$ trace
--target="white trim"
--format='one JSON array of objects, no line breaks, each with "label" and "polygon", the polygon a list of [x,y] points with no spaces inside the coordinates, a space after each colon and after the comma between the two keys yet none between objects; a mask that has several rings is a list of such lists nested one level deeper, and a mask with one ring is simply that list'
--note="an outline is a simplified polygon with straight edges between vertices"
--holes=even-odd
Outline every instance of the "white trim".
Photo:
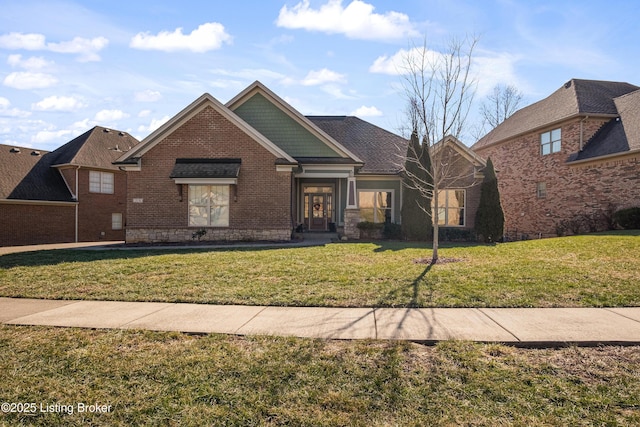
[{"label": "white trim", "polygon": [[142,156],[178,128],[205,109],[207,107],[211,107],[249,136],[278,158],[283,158],[292,163],[297,163],[295,160],[239,117],[229,109],[208,93],[205,93],[177,114],[167,122],[122,156],[116,160],[116,163],[123,162],[129,158]]},{"label": "white trim", "polygon": [[201,185],[237,185],[237,178],[174,178],[175,184]]},{"label": "white trim", "polygon": [[350,175],[349,172],[308,172],[304,171],[304,172],[295,174],[295,178],[317,178],[332,179],[349,178]]},{"label": "white trim", "polygon": [[355,177],[357,181],[389,181],[393,182],[398,181],[402,181],[402,177],[395,175],[368,175],[364,176],[360,175],[356,175]]},{"label": "white trim", "polygon": [[233,111],[242,105],[255,94],[259,93],[267,98],[273,104],[308,131],[318,138],[333,150],[338,152],[342,157],[349,157],[359,163],[364,163],[361,159],[341,144],[318,127],[312,122],[264,85],[260,81],[255,81],[232,99],[225,104],[226,107]]},{"label": "white trim", "polygon": [[[439,190],[440,192],[447,191],[464,191],[464,206],[462,207],[463,211],[463,225],[454,225],[440,224],[439,227],[462,228],[467,228],[467,215],[468,211],[467,204],[467,188],[444,188]],[[445,201],[446,205],[442,208],[445,210],[445,223],[447,218],[447,209],[456,209],[454,208],[448,208],[448,198]],[[432,198],[432,211],[433,209],[433,200]]]},{"label": "white trim", "polygon": [[299,166],[296,165],[276,165],[276,172],[291,172]]},{"label": "white trim", "polygon": [[[390,210],[391,214],[391,223],[395,223],[395,189],[372,189],[364,188],[356,190],[358,208],[362,211],[362,207],[360,206],[360,202],[359,198],[360,192],[372,192],[377,193],[386,192],[391,193],[391,205],[388,209]],[[376,208],[374,206],[374,214]],[[385,223],[385,221],[381,221],[383,222],[378,223]]]}]

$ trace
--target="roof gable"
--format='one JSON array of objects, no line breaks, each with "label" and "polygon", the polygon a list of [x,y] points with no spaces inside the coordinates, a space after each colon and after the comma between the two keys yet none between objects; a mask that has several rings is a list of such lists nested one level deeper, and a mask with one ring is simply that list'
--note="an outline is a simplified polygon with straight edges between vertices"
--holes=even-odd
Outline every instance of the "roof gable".
[{"label": "roof gable", "polygon": [[54,165],[73,165],[105,169],[118,169],[112,162],[137,145],[139,141],[125,132],[97,126],[60,147],[52,152]]},{"label": "roof gable", "polygon": [[293,157],[335,157],[350,158],[357,162],[362,162],[356,155],[317,126],[257,80],[225,105]]},{"label": "roof gable", "polygon": [[639,87],[627,83],[603,81],[572,79],[545,99],[520,109],[473,145],[472,150],[479,150],[486,147],[534,130],[547,126],[581,115],[595,115],[605,117],[616,117],[617,109],[613,99],[630,92],[640,89]]},{"label": "roof gable", "polygon": [[208,107],[212,108],[275,156],[277,158],[284,159],[291,163],[297,162],[287,153],[276,145],[209,94],[205,93],[177,114],[162,126],[148,136],[139,144],[127,153],[117,159],[116,164],[123,165],[127,165],[131,164],[133,160],[142,156],[174,131]]}]

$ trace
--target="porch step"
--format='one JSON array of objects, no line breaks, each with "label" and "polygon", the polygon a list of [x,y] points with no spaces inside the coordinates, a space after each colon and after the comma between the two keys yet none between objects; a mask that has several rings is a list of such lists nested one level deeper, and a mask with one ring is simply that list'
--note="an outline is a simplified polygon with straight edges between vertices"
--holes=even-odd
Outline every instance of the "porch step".
[{"label": "porch step", "polygon": [[303,235],[304,240],[321,240],[325,241],[338,240],[338,233],[332,232],[304,232]]}]

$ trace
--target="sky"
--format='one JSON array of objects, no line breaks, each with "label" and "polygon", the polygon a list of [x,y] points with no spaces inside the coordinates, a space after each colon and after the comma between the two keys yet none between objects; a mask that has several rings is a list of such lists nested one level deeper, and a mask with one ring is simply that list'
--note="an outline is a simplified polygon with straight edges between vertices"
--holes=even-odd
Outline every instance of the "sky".
[{"label": "sky", "polygon": [[[142,140],[206,91],[224,104],[257,79],[305,115],[354,115],[398,134],[406,121],[401,59],[413,47],[425,44],[430,51],[439,52],[453,39],[477,38],[471,66],[476,89],[466,128],[477,126],[480,106],[496,84],[513,85],[523,93],[522,107],[550,95],[571,78],[619,81],[640,85],[640,25],[640,1],[620,0],[605,6],[598,1],[525,0],[263,0],[259,1],[181,0],[103,0],[81,1],[57,0],[0,0],[0,144],[53,150],[97,125],[123,130]],[[460,138],[469,146],[475,142],[469,130]]]}]

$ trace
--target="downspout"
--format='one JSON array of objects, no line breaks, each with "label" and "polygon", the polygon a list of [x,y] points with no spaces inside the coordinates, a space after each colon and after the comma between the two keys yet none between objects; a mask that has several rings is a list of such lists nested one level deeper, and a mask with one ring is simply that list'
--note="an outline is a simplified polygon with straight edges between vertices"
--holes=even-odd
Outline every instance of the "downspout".
[{"label": "downspout", "polygon": [[78,243],[79,239],[78,233],[79,213],[79,199],[78,195],[79,187],[79,181],[78,183],[79,177],[79,170],[80,166],[77,166],[75,172],[75,197],[76,201],[75,210],[75,242]]}]

